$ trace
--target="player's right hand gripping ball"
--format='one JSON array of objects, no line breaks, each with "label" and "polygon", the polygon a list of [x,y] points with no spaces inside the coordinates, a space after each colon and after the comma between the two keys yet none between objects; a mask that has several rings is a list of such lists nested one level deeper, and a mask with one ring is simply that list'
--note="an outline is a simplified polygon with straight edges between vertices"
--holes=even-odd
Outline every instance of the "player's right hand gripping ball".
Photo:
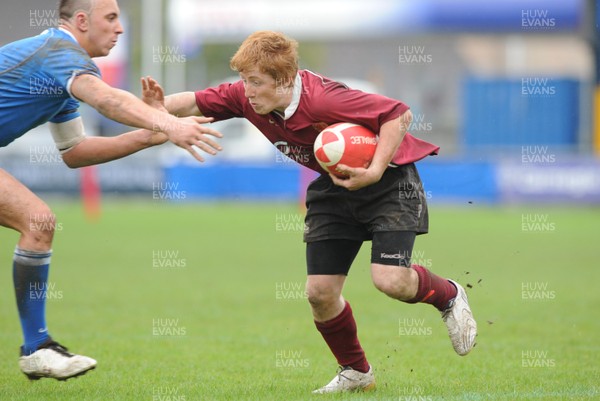
[{"label": "player's right hand gripping ball", "polygon": [[365,127],[356,124],[348,123],[336,123],[325,128],[317,137],[314,144],[314,153],[317,160],[321,167],[326,170],[339,177],[346,177],[336,170],[337,164],[343,164],[353,168],[360,167],[367,168],[371,162],[377,146],[378,140],[377,135]]}]

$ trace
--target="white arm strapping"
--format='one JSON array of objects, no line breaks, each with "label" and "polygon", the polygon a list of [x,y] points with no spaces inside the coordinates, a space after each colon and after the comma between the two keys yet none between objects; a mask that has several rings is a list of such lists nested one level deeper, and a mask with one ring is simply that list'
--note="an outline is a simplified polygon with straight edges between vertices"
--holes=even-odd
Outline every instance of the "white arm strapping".
[{"label": "white arm strapping", "polygon": [[85,139],[86,136],[84,130],[83,122],[81,117],[78,117],[63,123],[49,123],[50,130],[57,148],[62,155]]}]

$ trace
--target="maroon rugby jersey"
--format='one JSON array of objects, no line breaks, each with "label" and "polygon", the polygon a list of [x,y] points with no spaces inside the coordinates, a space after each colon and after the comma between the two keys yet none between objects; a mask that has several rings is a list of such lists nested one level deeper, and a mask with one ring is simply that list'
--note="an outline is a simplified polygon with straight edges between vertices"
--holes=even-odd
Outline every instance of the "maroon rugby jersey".
[{"label": "maroon rugby jersey", "polygon": [[[306,70],[300,70],[296,79],[292,104],[286,110],[286,114],[294,113],[285,118],[279,113],[273,112],[266,115],[260,115],[255,112],[244,94],[244,86],[241,80],[234,83],[225,83],[213,88],[202,90],[195,93],[197,105],[203,115],[207,117],[212,117],[217,121],[236,117],[245,118],[257,127],[267,139],[293,160],[313,170],[324,173],[314,156],[313,149],[314,142],[319,133],[330,124],[341,122],[348,122],[363,125],[378,134],[383,124],[400,116],[410,108],[402,102],[379,95],[351,89],[342,84]],[[400,165],[418,161],[429,155],[438,154],[439,147],[417,138],[407,133],[391,163]]]}]

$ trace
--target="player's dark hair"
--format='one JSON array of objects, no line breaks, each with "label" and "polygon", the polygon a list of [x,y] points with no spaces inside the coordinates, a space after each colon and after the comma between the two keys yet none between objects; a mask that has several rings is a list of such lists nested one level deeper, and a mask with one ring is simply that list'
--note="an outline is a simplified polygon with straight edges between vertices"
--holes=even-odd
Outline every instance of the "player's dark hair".
[{"label": "player's dark hair", "polygon": [[82,11],[88,14],[92,11],[95,1],[96,0],[60,0],[59,5],[59,18],[64,20],[68,20],[72,18],[78,11]]},{"label": "player's dark hair", "polygon": [[232,58],[230,64],[231,69],[242,73],[257,68],[261,73],[265,73],[273,77],[276,81],[278,86],[291,86],[293,83],[298,70],[298,43],[294,40],[281,33],[272,31],[257,31],[246,38]]}]

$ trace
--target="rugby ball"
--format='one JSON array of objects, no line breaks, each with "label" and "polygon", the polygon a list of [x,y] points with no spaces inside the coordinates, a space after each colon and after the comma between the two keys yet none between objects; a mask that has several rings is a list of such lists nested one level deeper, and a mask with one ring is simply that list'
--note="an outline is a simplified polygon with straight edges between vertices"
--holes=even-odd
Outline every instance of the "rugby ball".
[{"label": "rugby ball", "polygon": [[346,176],[336,170],[337,164],[343,164],[353,168],[360,167],[367,168],[371,162],[377,146],[378,139],[375,133],[364,127],[356,124],[348,123],[336,123],[325,128],[317,137],[314,143],[314,152],[316,159],[323,169],[339,177],[344,177]]}]

